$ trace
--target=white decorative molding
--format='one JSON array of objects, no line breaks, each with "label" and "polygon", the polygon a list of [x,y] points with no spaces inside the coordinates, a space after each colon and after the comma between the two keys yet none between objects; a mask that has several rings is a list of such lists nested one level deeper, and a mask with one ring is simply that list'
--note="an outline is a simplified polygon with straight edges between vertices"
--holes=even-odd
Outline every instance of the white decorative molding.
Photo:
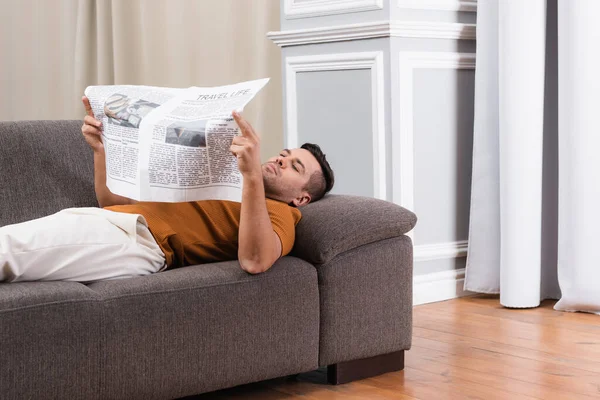
[{"label": "white decorative molding", "polygon": [[379,10],[383,10],[383,0],[295,0],[284,0],[284,15],[286,19],[293,19],[314,17],[357,12]]},{"label": "white decorative molding", "polygon": [[371,71],[372,125],[374,197],[387,200],[386,174],[385,117],[383,51],[368,52],[344,53],[289,57],[285,59],[286,118],[287,133],[285,139],[286,147],[291,148],[298,147],[297,86],[296,75],[300,72],[310,72],[367,69]]},{"label": "white decorative molding", "polygon": [[[392,136],[392,182],[393,186],[392,201],[414,211],[414,151],[413,112],[414,70],[419,69],[475,69],[475,53],[433,52],[399,52],[399,73],[398,77],[399,87],[398,119],[399,123],[398,129],[393,129]],[[414,230],[407,234],[415,241]]]},{"label": "white decorative molding", "polygon": [[468,296],[474,293],[464,290],[465,268],[462,269],[438,272],[414,276],[413,281],[413,306],[424,304],[448,300],[460,297]]},{"label": "white decorative molding", "polygon": [[476,40],[476,24],[420,21],[377,21],[372,22],[326,27],[284,31],[268,32],[267,37],[280,47],[311,44],[386,37],[425,38],[438,39],[471,40]]},{"label": "white decorative molding", "polygon": [[477,12],[477,0],[398,0],[398,7],[402,8],[415,9],[438,10]]},{"label": "white decorative molding", "polygon": [[466,257],[468,248],[468,241],[464,240],[462,241],[424,245],[418,245],[414,246],[414,262],[427,261],[441,259],[455,258]]}]

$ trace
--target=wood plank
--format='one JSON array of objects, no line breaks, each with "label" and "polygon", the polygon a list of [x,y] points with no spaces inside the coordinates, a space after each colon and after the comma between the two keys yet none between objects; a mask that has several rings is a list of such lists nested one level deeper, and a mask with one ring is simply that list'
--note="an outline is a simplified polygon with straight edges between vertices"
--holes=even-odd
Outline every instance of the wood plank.
[{"label": "wood plank", "polygon": [[538,383],[534,384],[521,380],[519,376],[500,376],[484,372],[472,367],[478,364],[476,360],[465,365],[456,365],[452,363],[446,363],[444,359],[432,357],[432,350],[416,347],[407,354],[406,364],[407,368],[412,368],[454,378],[463,379],[470,382],[475,382],[506,392],[510,392],[516,395],[524,395],[542,399],[565,400],[579,400],[592,399],[593,397],[567,391],[560,388],[549,387],[543,384]]},{"label": "wood plank", "polygon": [[[550,315],[559,318],[565,322],[580,324],[584,324],[593,326],[600,327],[600,317],[595,314],[579,312],[566,312],[554,310],[553,307],[556,302],[555,300],[544,300],[539,307],[523,309],[507,308],[501,305],[499,299],[499,295],[481,295],[479,296],[475,296],[465,297],[464,300],[456,304],[464,305],[469,304],[487,308],[496,308],[508,311],[523,311],[527,314],[541,313],[545,315]],[[452,303],[452,301],[448,302],[441,302],[440,305],[446,303]]]},{"label": "wood plank", "polygon": [[[327,381],[327,370],[324,368],[304,374],[299,374],[295,379],[295,384],[293,379],[286,383],[289,387],[285,389],[285,393],[291,393],[303,396],[302,398],[311,398],[305,397],[307,388],[317,388],[318,392],[311,392],[309,396],[316,396],[319,400],[323,399],[380,399],[385,400],[389,399],[408,400],[418,400],[418,399],[403,393],[382,388],[374,391],[372,386],[365,384],[365,380],[357,381],[351,383],[339,385],[330,385]],[[390,373],[381,376],[388,376],[397,377],[396,373]],[[281,387],[276,387],[277,390],[281,390]],[[299,387],[302,385],[307,385],[302,388]]]},{"label": "wood plank", "polygon": [[600,384],[600,375],[593,373],[583,373],[579,370],[575,371],[546,363],[541,363],[533,360],[475,349],[456,347],[448,344],[427,339],[416,338],[412,348],[421,347],[418,352],[418,357],[423,360],[442,363],[451,366],[478,371],[492,376],[496,379],[505,381],[516,380],[531,384],[533,386],[538,385],[574,393],[600,398],[598,388]]},{"label": "wood plank", "polygon": [[[549,307],[542,307],[531,309],[507,309],[500,305],[498,299],[483,302],[476,298],[472,299],[470,298],[461,303],[451,302],[442,302],[436,307],[432,311],[456,312],[491,316],[502,319],[509,319],[539,325],[544,325],[562,328],[575,331],[600,335],[600,317],[591,314],[569,313],[554,310]],[[547,301],[543,303],[548,306],[554,303]]]},{"label": "wood plank", "polygon": [[[439,321],[447,319],[464,318],[466,323],[472,323],[490,329],[501,327],[505,332],[509,331],[513,334],[517,334],[522,337],[525,335],[545,335],[544,340],[539,342],[543,344],[575,346],[578,349],[583,350],[587,353],[596,353],[600,355],[600,332],[578,331],[562,324],[531,323],[511,318],[501,318],[498,316],[472,312],[468,307],[458,311],[434,310],[430,310],[425,318],[432,317]],[[520,313],[507,310],[505,313]],[[525,336],[529,339],[533,336]],[[599,356],[596,360],[600,360]]]},{"label": "wood plank", "polygon": [[503,343],[486,340],[432,330],[415,327],[413,329],[413,338],[420,337],[428,339],[433,339],[442,342],[454,344],[464,345],[502,354],[527,358],[543,363],[554,363],[583,371],[600,373],[600,361],[596,362],[578,359],[568,355],[558,355],[537,350]]},{"label": "wood plank", "polygon": [[[401,373],[392,373],[377,377],[370,378],[362,381],[379,389],[384,388],[402,392],[418,398],[426,399],[445,400],[454,400],[463,398],[489,400],[503,400],[515,398],[516,393],[505,390],[501,390],[476,382],[468,381],[464,379],[412,368],[407,368]],[[523,395],[519,395],[519,399],[534,399],[534,397]],[[402,380],[397,378],[394,374],[403,374]]]},{"label": "wood plank", "polygon": [[[312,392],[311,397],[300,396],[304,399],[308,399],[323,400],[327,399],[336,400],[344,399],[353,400],[363,400],[367,399],[380,400],[420,400],[419,398],[406,394],[401,391],[396,391],[385,388],[375,388],[371,385],[366,384],[364,380],[346,384],[336,385],[324,385],[319,387],[318,391]],[[283,390],[287,393],[300,394],[291,386]],[[398,372],[389,374],[398,374]],[[280,387],[276,390],[282,390]]]},{"label": "wood plank", "polygon": [[259,382],[250,384],[244,385],[222,390],[194,396],[189,396],[178,400],[261,400],[279,400],[298,399],[302,397],[287,395],[270,388],[263,382]]},{"label": "wood plank", "polygon": [[544,327],[506,319],[502,320],[492,317],[473,315],[466,313],[447,313],[430,310],[425,314],[421,314],[413,318],[413,326],[449,333],[454,333],[469,337],[482,339],[534,349],[556,354],[568,354],[584,360],[593,361],[600,360],[600,335],[596,335],[580,332],[575,335],[571,330],[552,327]]}]

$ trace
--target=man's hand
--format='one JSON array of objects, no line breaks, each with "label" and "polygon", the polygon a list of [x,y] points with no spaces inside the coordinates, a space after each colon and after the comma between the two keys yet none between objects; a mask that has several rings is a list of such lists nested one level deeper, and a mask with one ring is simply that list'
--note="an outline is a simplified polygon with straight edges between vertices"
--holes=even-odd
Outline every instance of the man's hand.
[{"label": "man's hand", "polygon": [[86,114],[82,128],[82,133],[86,141],[94,151],[94,172],[95,190],[98,203],[100,207],[104,207],[116,205],[134,204],[136,201],[111,193],[106,184],[106,164],[104,148],[102,140],[102,125],[101,121],[97,120],[94,115],[87,96],[83,96],[82,101],[86,110]]},{"label": "man's hand", "polygon": [[89,100],[86,96],[83,96],[82,99],[86,112],[86,116],[84,118],[84,122],[81,130],[84,137],[86,141],[95,152],[102,151],[104,149],[102,141],[102,122],[95,118],[92,109],[90,105]]},{"label": "man's hand", "polygon": [[238,258],[242,269],[249,273],[254,274],[264,272],[270,268],[281,255],[281,241],[273,229],[267,208],[260,158],[259,138],[249,123],[242,118],[237,112],[232,112],[233,117],[241,130],[242,136],[237,136],[233,139],[230,151],[237,157],[239,169],[244,178],[242,193],[238,245]]},{"label": "man's hand", "polygon": [[238,159],[238,167],[243,176],[250,176],[254,175],[262,177],[260,157],[260,139],[252,127],[241,115],[234,111],[232,114],[241,131],[242,136],[235,136],[230,147],[230,151]]}]

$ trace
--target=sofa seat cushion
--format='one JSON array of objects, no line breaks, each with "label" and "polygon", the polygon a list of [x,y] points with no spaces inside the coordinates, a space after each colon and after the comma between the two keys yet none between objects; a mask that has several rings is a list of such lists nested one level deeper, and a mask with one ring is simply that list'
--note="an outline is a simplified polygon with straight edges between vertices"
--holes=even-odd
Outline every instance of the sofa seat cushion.
[{"label": "sofa seat cushion", "polygon": [[45,305],[63,303],[72,303],[88,301],[96,301],[100,299],[98,295],[83,284],[75,282],[69,282],[57,281],[55,282],[29,282],[7,283],[0,283],[0,313],[10,311],[16,311],[33,307],[42,307]]},{"label": "sofa seat cushion", "polygon": [[24,282],[22,283],[0,283],[0,397],[4,399],[99,399],[102,352],[100,346],[102,339],[101,331],[102,305],[98,295],[80,283],[70,282]]},{"label": "sofa seat cushion", "polygon": [[363,245],[386,239],[403,235],[413,229],[417,221],[416,215],[412,212],[391,202],[359,196],[339,195],[328,195],[317,202],[301,207],[302,218],[296,229],[296,242],[291,254],[315,264],[324,264],[339,254]]},{"label": "sofa seat cushion", "polygon": [[206,264],[170,270],[148,276],[130,279],[98,282],[88,286],[103,298],[105,339],[103,349],[105,356],[102,398],[153,399],[182,397],[246,383],[312,370],[318,367],[319,331],[319,297],[316,271],[313,266],[297,258],[283,257],[266,273],[251,275],[244,272],[237,261]]}]

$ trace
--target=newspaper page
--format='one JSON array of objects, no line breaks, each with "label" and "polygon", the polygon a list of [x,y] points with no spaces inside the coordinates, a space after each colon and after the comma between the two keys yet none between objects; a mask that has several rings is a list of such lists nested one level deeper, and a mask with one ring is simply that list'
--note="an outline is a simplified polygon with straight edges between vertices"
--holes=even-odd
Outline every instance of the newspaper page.
[{"label": "newspaper page", "polygon": [[169,202],[183,202],[213,199],[241,202],[242,176],[238,168],[237,159],[228,151],[233,138],[240,131],[232,117],[232,111],[241,111],[268,82],[268,78],[225,86],[208,88],[193,87],[181,89],[146,86],[116,85],[110,86],[89,86],[85,91],[96,118],[103,122],[103,140],[106,156],[107,186],[112,193],[140,201]]}]

